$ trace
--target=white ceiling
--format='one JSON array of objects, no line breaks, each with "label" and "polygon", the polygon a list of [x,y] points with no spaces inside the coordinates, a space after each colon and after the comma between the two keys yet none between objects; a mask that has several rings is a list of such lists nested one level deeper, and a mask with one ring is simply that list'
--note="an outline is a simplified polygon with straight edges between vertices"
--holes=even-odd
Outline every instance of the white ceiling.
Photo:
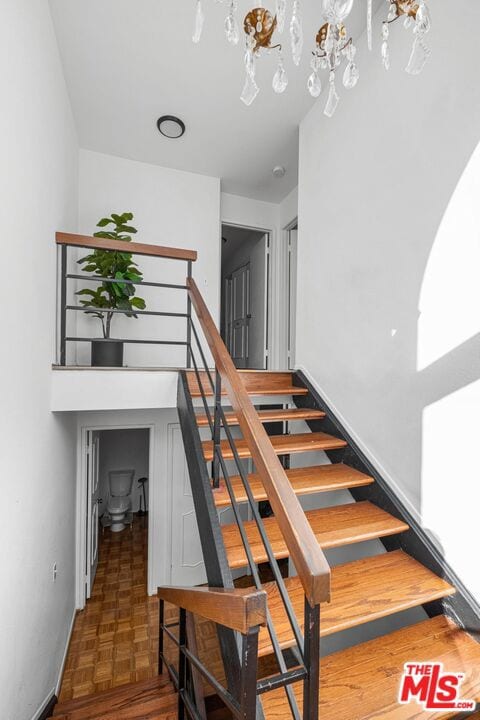
[{"label": "white ceiling", "polygon": [[[239,99],[244,80],[242,40],[236,48],[228,44],[223,33],[226,6],[210,0],[204,0],[207,18],[201,43],[195,46],[191,40],[196,0],[50,0],[81,147],[127,158],[221,178],[223,191],[279,203],[297,183],[298,161],[298,125],[313,103],[306,89],[310,51],[316,31],[321,24],[321,0],[303,0],[303,11],[306,42],[301,67],[296,69],[287,53],[287,66],[290,82],[286,92],[279,96],[271,90],[271,81],[275,67],[275,55],[260,58],[258,65],[258,77],[261,91],[253,105],[247,109]],[[187,132],[181,140],[170,140],[161,136],[156,129],[156,119],[165,113],[180,116],[187,125]],[[366,0],[357,0],[347,26],[355,38],[359,36],[365,24]],[[255,3],[248,0],[238,0],[240,20]],[[283,179],[274,179],[271,170],[277,164],[284,165],[287,171]]]}]

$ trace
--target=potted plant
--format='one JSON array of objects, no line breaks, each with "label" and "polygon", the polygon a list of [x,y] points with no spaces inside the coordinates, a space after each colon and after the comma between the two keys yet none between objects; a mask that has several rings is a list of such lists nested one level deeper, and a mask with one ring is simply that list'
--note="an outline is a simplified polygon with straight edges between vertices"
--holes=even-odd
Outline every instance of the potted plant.
[{"label": "potted plant", "polygon": [[[133,260],[132,253],[97,249],[78,261],[85,273],[92,273],[94,277],[106,278],[94,290],[89,288],[79,290],[76,294],[84,298],[79,302],[86,308],[85,313],[99,319],[102,324],[103,340],[92,340],[91,365],[96,366],[122,367],[123,363],[123,341],[111,339],[111,325],[113,317],[119,311],[130,318],[138,318],[134,311],[146,309],[145,300],[136,295],[136,289],[133,283],[142,281],[143,275]],[[137,233],[136,229],[129,224],[133,219],[133,213],[124,213],[120,215],[112,213],[111,217],[103,218],[98,222],[97,227],[102,228],[114,227],[107,230],[101,230],[95,233],[93,237],[131,242],[131,235]]]}]

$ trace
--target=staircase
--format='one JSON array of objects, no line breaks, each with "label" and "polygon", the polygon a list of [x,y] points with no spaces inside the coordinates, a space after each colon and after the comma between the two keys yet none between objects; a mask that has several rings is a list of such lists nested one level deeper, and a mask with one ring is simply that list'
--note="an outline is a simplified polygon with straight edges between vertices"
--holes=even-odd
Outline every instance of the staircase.
[{"label": "staircase", "polygon": [[[438,707],[433,713],[414,700],[404,705],[397,700],[405,663],[442,663],[445,672],[464,675],[460,698],[480,702],[480,608],[438,553],[428,536],[415,522],[301,373],[237,371],[191,274],[196,252],[130,243],[129,252],[187,261],[187,286],[153,283],[161,287],[187,291],[186,340],[156,342],[186,346],[188,370],[179,372],[178,409],[209,588],[160,588],[159,678],[57,705],[53,716],[59,720],[183,720],[187,716],[196,720],[287,720],[441,720],[462,716],[480,720],[479,708]],[[323,638],[347,631],[371,628],[374,621],[398,618],[399,612],[423,608],[423,620],[371,639],[320,657]],[[330,567],[324,551],[356,545],[376,540],[376,553],[361,553],[361,558]],[[103,247],[96,238],[57,236],[57,243],[92,248]],[[65,365],[66,336],[65,311],[83,309],[66,305],[65,286],[62,292],[61,359]],[[178,648],[178,663],[175,668],[164,650],[165,637]],[[180,608],[178,623],[166,618],[164,603]],[[204,698],[207,684],[220,702],[213,711]],[[325,452],[327,463],[310,462],[311,452]],[[221,525],[220,514],[230,508],[233,522]],[[62,256],[64,284],[68,276],[65,251]],[[300,501],[309,496],[311,509],[304,511]],[[201,658],[199,637],[207,651]],[[203,617],[201,628],[194,617]],[[107,249],[118,250],[111,241]]]},{"label": "staircase", "polygon": [[[252,588],[267,592],[267,625],[259,630],[258,653],[268,669],[268,677],[258,676],[257,691],[261,702],[256,715],[267,719],[304,718],[327,720],[397,720],[457,717],[456,709],[447,708],[431,713],[414,701],[404,706],[398,702],[400,683],[406,662],[440,662],[448,672],[465,674],[460,697],[480,701],[480,644],[452,617],[443,613],[456,592],[454,584],[421,561],[430,551],[423,546],[418,553],[409,553],[413,531],[400,505],[386,509],[368,498],[354,501],[357,492],[375,498],[380,493],[375,476],[362,470],[362,462],[346,462],[355,452],[297,373],[239,371],[235,370],[192,280],[190,296],[216,364],[214,372],[209,370],[201,347],[198,332],[192,325],[200,356],[192,355],[194,371],[185,372],[179,386],[179,410],[205,558],[210,584],[232,585],[234,573],[250,577]],[[364,625],[413,608],[424,608],[428,619],[319,659],[318,639]],[[382,541],[383,552],[329,568],[322,551],[368,541]],[[308,532],[300,522],[298,498],[330,492],[328,506],[301,512],[308,524]],[[308,452],[325,451],[332,464],[308,464]],[[220,526],[216,511],[231,507],[236,522]],[[269,500],[273,514],[261,518],[258,504]],[[349,502],[336,502],[334,493],[347,490],[353,493]],[[298,571],[285,578],[285,565],[278,562],[289,558]],[[297,453],[306,466],[290,467]],[[268,448],[262,428],[269,428]],[[257,470],[248,473],[248,464],[253,462]],[[210,559],[216,553],[216,570]],[[246,519],[245,506],[253,519]],[[268,582],[263,577],[268,566]]]}]

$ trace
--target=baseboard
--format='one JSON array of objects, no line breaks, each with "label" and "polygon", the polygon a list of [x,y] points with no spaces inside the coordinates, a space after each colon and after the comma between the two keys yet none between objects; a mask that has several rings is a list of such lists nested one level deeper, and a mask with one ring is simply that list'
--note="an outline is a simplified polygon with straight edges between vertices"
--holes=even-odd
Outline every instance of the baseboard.
[{"label": "baseboard", "polygon": [[39,709],[32,718],[32,720],[46,720],[52,716],[53,710],[58,700],[54,690],[53,689]]},{"label": "baseboard", "polygon": [[420,526],[423,522],[420,514],[393,477],[374,454],[369,449],[351,426],[348,421],[338,409],[335,404],[329,396],[319,384],[303,366],[299,365],[298,369],[318,391],[348,434],[355,442],[362,452],[376,468],[406,508],[410,514]]},{"label": "baseboard", "polygon": [[60,667],[55,690],[55,696],[59,696],[65,668],[70,643],[74,625],[78,610],[77,612],[76,608],[73,612],[72,617],[70,622],[67,636],[67,640],[64,651]]}]

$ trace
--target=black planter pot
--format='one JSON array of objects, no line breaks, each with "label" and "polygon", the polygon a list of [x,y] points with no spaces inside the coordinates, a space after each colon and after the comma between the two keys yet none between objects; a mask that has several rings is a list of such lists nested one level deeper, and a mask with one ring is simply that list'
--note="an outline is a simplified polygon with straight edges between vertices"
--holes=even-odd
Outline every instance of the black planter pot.
[{"label": "black planter pot", "polygon": [[123,342],[116,340],[109,340],[92,340],[91,347],[91,367],[123,367]]}]

